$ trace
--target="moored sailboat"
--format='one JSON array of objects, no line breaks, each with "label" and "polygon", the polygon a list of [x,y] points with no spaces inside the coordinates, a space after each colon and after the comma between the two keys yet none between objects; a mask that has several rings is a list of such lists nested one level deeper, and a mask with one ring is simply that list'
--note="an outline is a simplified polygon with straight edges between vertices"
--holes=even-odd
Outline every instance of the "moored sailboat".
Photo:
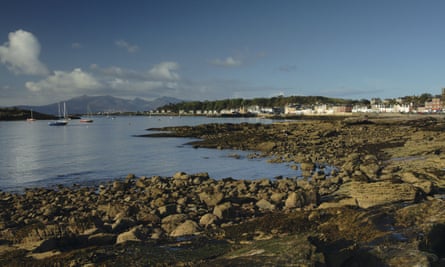
[{"label": "moored sailboat", "polygon": [[[63,126],[67,125],[68,122],[66,118],[66,104],[64,101],[63,118],[64,119],[61,119],[54,121],[48,123],[49,126]],[[59,113],[59,118],[61,118],[60,113],[60,102],[59,104],[59,110],[58,115]]]},{"label": "moored sailboat", "polygon": [[93,119],[91,119],[91,112],[90,107],[91,106],[87,105],[87,118],[84,118],[80,119],[80,122],[83,123],[92,123],[93,121]]},{"label": "moored sailboat", "polygon": [[28,123],[29,122],[33,122],[37,120],[33,117],[33,110],[32,109],[30,110],[31,116],[30,118],[27,118]]}]

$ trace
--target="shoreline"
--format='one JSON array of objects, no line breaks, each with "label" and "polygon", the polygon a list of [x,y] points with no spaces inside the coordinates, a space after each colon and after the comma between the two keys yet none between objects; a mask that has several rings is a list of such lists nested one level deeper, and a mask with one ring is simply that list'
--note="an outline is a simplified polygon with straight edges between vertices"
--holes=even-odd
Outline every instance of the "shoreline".
[{"label": "shoreline", "polygon": [[[35,266],[60,265],[80,266],[87,264],[114,266],[125,263],[136,266],[153,265],[206,265],[221,266],[244,264],[252,266],[275,265],[302,266],[335,266],[367,262],[373,265],[393,266],[423,264],[443,264],[445,260],[445,240],[441,234],[445,229],[445,121],[443,117],[423,116],[413,117],[327,119],[277,122],[271,125],[255,124],[209,124],[192,127],[164,127],[170,136],[200,138],[192,146],[223,149],[252,150],[263,156],[271,156],[275,162],[299,163],[307,179],[270,179],[258,180],[212,179],[207,173],[191,174],[179,172],[171,177],[137,177],[129,174],[126,179],[104,183],[96,187],[60,187],[56,190],[40,188],[29,189],[21,194],[0,192],[0,265],[11,266],[31,264]],[[314,169],[319,162],[338,167],[331,177]]]}]

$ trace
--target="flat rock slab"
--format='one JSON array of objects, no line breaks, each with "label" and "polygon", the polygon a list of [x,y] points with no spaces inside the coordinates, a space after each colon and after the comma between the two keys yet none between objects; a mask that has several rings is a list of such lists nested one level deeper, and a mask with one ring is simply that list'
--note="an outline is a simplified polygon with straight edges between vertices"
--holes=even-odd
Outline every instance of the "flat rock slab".
[{"label": "flat rock slab", "polygon": [[[356,205],[362,208],[368,208],[388,204],[400,202],[415,202],[418,195],[418,189],[411,184],[403,183],[394,183],[387,181],[382,181],[380,182],[374,182],[370,183],[364,182],[352,182],[342,185],[340,192],[348,196],[353,199]],[[351,201],[347,202],[351,204]]]}]

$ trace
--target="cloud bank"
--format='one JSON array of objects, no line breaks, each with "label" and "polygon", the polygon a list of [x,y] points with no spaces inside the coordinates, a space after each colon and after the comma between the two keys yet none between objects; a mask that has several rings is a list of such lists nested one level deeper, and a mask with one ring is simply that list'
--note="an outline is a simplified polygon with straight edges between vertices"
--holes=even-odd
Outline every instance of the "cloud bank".
[{"label": "cloud bank", "polygon": [[107,93],[111,93],[118,95],[124,94],[126,95],[131,94],[143,97],[157,97],[161,96],[168,91],[169,92],[180,90],[182,87],[183,81],[178,73],[179,65],[177,62],[165,61],[167,62],[161,62],[146,70],[140,70],[127,69],[115,66],[103,68],[94,63],[90,67],[95,76],[102,82],[103,90],[108,90]]},{"label": "cloud bank", "polygon": [[9,33],[7,42],[0,46],[0,62],[8,67],[12,71],[17,74],[42,75],[47,75],[49,72],[45,65],[40,62],[39,58],[41,47],[36,37],[32,33],[22,30],[17,30],[17,31]]},{"label": "cloud bank", "polygon": [[28,89],[35,92],[46,90],[61,92],[62,91],[68,92],[69,91],[76,91],[80,90],[82,91],[90,89],[96,89],[102,87],[101,83],[96,80],[92,75],[83,71],[79,67],[70,72],[60,71],[54,71],[53,75],[49,76],[45,79],[37,82],[26,82],[25,86]]}]

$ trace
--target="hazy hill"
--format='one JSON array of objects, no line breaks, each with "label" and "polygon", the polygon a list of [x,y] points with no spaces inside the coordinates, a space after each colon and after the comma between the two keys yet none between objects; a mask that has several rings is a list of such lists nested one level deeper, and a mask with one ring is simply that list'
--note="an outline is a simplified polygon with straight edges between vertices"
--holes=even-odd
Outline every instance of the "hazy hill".
[{"label": "hazy hill", "polygon": [[[162,97],[151,101],[147,101],[140,98],[136,98],[132,100],[118,98],[111,96],[90,96],[85,95],[77,97],[65,101],[67,108],[69,114],[80,114],[104,112],[108,112],[112,113],[117,112],[126,112],[147,111],[156,109],[161,106],[177,103],[183,101],[178,99],[169,97]],[[57,115],[58,113],[58,103],[48,104],[50,105],[38,106],[19,106],[19,108],[26,109],[31,109],[38,112]]]}]

